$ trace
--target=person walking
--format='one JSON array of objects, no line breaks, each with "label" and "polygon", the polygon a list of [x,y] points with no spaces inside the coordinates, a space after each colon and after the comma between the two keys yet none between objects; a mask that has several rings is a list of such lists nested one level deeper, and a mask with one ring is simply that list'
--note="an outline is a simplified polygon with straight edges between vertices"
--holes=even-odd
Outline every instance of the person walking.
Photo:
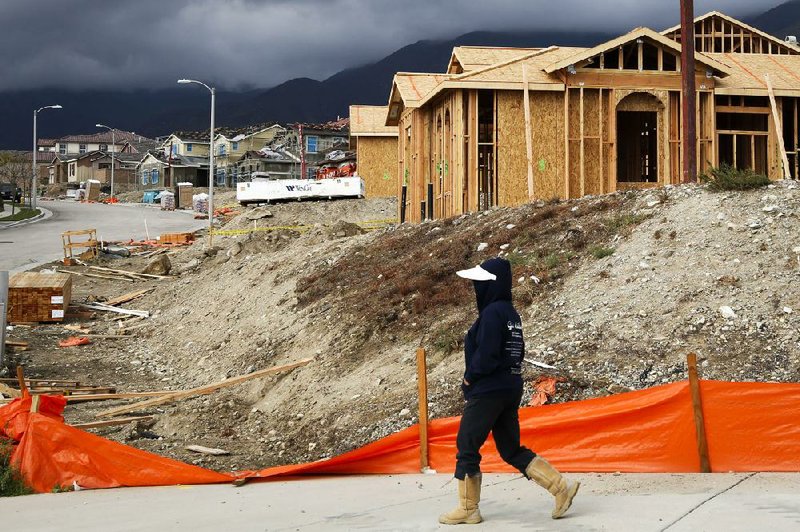
[{"label": "person walking", "polygon": [[438,521],[443,524],[476,524],[482,521],[479,506],[481,486],[480,449],[491,431],[501,458],[520,471],[526,477],[548,490],[555,497],[555,507],[551,514],[553,519],[560,518],[569,508],[580,486],[579,482],[567,480],[548,462],[520,443],[520,432],[518,412],[523,390],[522,363],[525,351],[521,320],[512,303],[512,277],[510,263],[505,259],[493,258],[471,269],[458,271],[457,276],[473,281],[479,315],[465,337],[465,370],[462,387],[466,403],[458,431],[455,477],[458,482],[458,507],[440,516]]}]

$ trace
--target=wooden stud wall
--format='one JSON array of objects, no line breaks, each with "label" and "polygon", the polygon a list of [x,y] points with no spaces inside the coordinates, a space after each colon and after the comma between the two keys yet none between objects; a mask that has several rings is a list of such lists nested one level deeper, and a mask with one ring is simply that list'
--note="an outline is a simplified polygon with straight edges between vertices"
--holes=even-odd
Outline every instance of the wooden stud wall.
[{"label": "wooden stud wall", "polygon": [[[736,53],[782,55],[797,55],[798,52],[785,45],[777,43],[737,24],[716,16],[712,16],[695,22],[695,45],[696,51],[706,53]],[[666,36],[680,43],[681,39],[680,31],[676,30]]]}]

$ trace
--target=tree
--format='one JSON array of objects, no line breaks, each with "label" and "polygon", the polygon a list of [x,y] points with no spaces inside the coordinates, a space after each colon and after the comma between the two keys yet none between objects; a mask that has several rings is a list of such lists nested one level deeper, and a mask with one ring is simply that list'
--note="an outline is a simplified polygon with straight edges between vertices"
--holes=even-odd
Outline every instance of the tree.
[{"label": "tree", "polygon": [[[23,152],[4,151],[0,151],[0,182],[4,183],[8,183],[12,185],[15,198],[17,188],[27,189],[26,185],[31,175],[31,171],[30,162]],[[15,202],[12,198],[12,216],[15,211]]]}]

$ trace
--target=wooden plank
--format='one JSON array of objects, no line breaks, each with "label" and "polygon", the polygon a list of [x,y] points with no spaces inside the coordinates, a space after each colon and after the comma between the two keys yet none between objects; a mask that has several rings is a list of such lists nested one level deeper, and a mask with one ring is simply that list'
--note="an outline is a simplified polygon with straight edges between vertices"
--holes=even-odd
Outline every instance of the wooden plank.
[{"label": "wooden plank", "polygon": [[[176,391],[159,391],[155,392],[124,392],[109,394],[82,394],[64,395],[63,393],[51,392],[45,392],[41,395],[59,395],[64,396],[68,403],[77,403],[95,401],[115,400],[136,399],[151,397],[162,397],[174,394]],[[0,405],[9,403],[12,400],[0,400]],[[39,392],[35,392],[31,395],[37,395]]]},{"label": "wooden plank", "polygon": [[231,453],[226,450],[215,448],[211,448],[198,445],[189,445],[184,448],[189,451],[207,455],[217,456],[230,455]]},{"label": "wooden plank", "polygon": [[570,164],[569,149],[569,95],[570,91],[568,83],[566,87],[564,99],[564,133],[565,169],[564,178],[565,182],[564,197],[565,200],[570,198],[570,181],[569,168]]},{"label": "wooden plank", "polygon": [[[599,166],[600,180],[600,193],[605,195],[606,189],[605,176],[604,167],[605,169],[604,132],[604,95],[602,87],[599,91],[599,128],[600,148],[599,146],[600,154]],[[659,47],[659,52],[662,50]],[[661,57],[660,53],[658,57]]]},{"label": "wooden plank", "polygon": [[28,342],[11,340],[10,339],[6,339],[4,343],[8,347],[27,347],[29,346]]},{"label": "wooden plank", "polygon": [[124,294],[115,298],[110,299],[104,302],[106,305],[113,306],[129,302],[145,295],[154,289],[151,288],[141,290]]},{"label": "wooden plank", "polygon": [[527,170],[527,189],[529,201],[533,201],[535,195],[534,188],[533,154],[532,137],[531,119],[530,110],[530,99],[527,70],[527,66],[524,62],[522,66],[523,86],[523,102],[526,144]]},{"label": "wooden plank", "polygon": [[783,130],[780,118],[778,112],[775,97],[770,79],[768,74],[765,74],[764,77],[767,85],[774,123],[777,140],[783,168],[783,179],[791,179],[791,174],[783,136]]},{"label": "wooden plank", "polygon": [[93,303],[91,304],[82,304],[81,306],[85,308],[96,310],[112,312],[127,315],[138,316],[146,318],[150,315],[148,311],[118,308],[100,303]]},{"label": "wooden plank", "polygon": [[172,277],[168,276],[141,273],[118,269],[114,269],[96,266],[90,266],[89,268],[93,270],[100,271],[105,271],[118,274],[136,277],[140,277],[163,280],[164,279],[172,279]]},{"label": "wooden plank", "polygon": [[687,366],[696,431],[697,445],[700,460],[701,472],[706,473],[711,472],[704,421],[704,417],[700,387],[697,371],[697,357],[695,353],[690,353],[687,357]]},{"label": "wooden plank", "polygon": [[108,420],[83,423],[71,425],[72,427],[85,430],[99,428],[122,425],[142,421],[150,421],[156,418],[153,416],[134,416],[132,417],[120,418]]},{"label": "wooden plank", "polygon": [[215,383],[187,390],[125,406],[112,409],[98,413],[96,417],[101,417],[112,416],[124,413],[132,412],[153,406],[156,406],[199,395],[208,394],[223,388],[232,386],[247,381],[290,370],[307,365],[315,359],[307,358],[296,362],[261,370],[245,375],[238,376]]},{"label": "wooden plank", "polygon": [[426,353],[424,348],[419,348],[416,353],[417,363],[418,396],[419,412],[420,459],[421,471],[425,471],[429,467],[428,444],[428,405],[427,382],[427,374]]},{"label": "wooden plank", "polygon": [[[579,160],[580,162],[580,195],[581,197],[585,196],[585,137],[584,102],[584,87],[581,85],[579,92],[579,120],[580,142]],[[641,43],[640,45],[640,51],[641,49]]]}]

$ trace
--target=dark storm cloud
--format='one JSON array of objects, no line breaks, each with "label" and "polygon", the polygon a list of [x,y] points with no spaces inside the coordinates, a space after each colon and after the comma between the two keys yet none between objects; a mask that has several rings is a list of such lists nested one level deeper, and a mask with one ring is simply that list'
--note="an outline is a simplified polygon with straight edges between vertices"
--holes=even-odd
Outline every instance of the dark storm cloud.
[{"label": "dark storm cloud", "polygon": [[[319,80],[344,68],[376,60],[402,46],[421,39],[447,38],[475,30],[559,29],[621,31],[645,24],[660,30],[677,22],[679,0],[180,0],[3,0],[0,4],[0,90],[48,87],[94,88],[142,88],[170,86],[178,77],[193,77],[210,81],[222,87],[269,86],[293,77],[308,76]],[[695,0],[697,14],[715,9],[737,16],[760,12],[777,4],[780,0]]]}]

